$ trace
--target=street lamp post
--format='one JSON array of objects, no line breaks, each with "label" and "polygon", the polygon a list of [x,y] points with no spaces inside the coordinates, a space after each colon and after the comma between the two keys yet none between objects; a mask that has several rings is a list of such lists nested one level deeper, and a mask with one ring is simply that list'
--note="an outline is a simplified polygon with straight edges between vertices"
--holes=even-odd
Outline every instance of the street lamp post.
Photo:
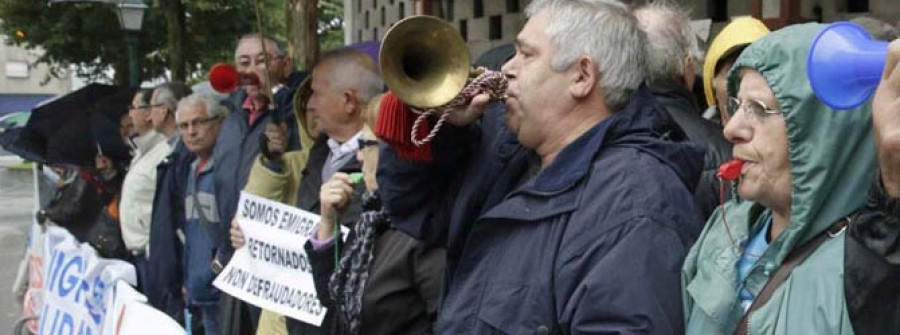
[{"label": "street lamp post", "polygon": [[135,86],[139,86],[139,71],[136,53],[137,41],[136,35],[141,29],[144,12],[148,7],[141,0],[123,0],[118,2],[117,7],[117,13],[121,27],[125,31],[128,54],[129,65],[130,85]]},{"label": "street lamp post", "polygon": [[130,85],[135,86],[139,86],[139,74],[136,51],[137,43],[136,35],[141,29],[144,13],[148,7],[143,0],[50,0],[49,4],[58,3],[100,2],[101,3],[112,4],[117,6],[117,15],[121,27],[126,35],[126,40],[127,52],[129,63]]}]

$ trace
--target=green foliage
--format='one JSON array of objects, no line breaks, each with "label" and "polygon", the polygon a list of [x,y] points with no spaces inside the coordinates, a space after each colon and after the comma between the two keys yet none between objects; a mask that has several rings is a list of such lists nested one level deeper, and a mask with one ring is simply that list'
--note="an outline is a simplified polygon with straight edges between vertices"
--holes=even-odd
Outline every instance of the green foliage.
[{"label": "green foliage", "polygon": [[318,19],[319,17],[318,30],[319,42],[320,50],[331,50],[343,46],[344,42],[343,19],[343,1],[339,0],[319,0],[318,7]]},{"label": "green foliage", "polygon": [[[116,68],[120,74],[127,69],[126,35],[120,28],[113,5],[92,2],[76,3],[54,3],[50,6],[46,0],[1,0],[0,4],[1,34],[6,35],[8,43],[31,48],[42,48],[45,52],[38,62],[49,65],[53,74],[58,77],[73,64],[77,75],[89,81],[110,81],[109,68]],[[186,15],[186,52],[185,59],[195,76],[204,74],[211,64],[221,61],[232,61],[235,41],[240,35],[258,30],[252,0],[181,0],[184,4]],[[138,47],[142,79],[162,77],[168,67],[168,52],[165,16],[160,8],[160,1],[178,1],[174,0],[152,0],[145,15],[142,30],[137,33]],[[284,38],[283,0],[259,0],[262,11],[264,32],[280,38]],[[117,76],[116,82],[125,83],[124,76]],[[16,31],[22,31],[23,37],[16,37]]]}]

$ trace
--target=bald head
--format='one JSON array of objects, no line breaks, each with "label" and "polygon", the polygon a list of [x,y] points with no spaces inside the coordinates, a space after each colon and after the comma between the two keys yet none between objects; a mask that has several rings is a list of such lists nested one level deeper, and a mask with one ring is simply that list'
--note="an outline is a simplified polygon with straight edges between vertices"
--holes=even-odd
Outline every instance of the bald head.
[{"label": "bald head", "polygon": [[635,9],[635,15],[647,36],[648,43],[646,47],[647,69],[647,80],[652,85],[666,85],[679,84],[692,88],[695,64],[700,64],[702,55],[690,25],[690,18],[688,13],[677,5],[665,2],[654,2]]}]

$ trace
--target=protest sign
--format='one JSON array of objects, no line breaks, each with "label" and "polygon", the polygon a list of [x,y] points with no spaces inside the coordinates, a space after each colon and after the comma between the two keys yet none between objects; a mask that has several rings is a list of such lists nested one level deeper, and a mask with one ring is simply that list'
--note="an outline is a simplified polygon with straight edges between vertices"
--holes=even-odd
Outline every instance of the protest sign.
[{"label": "protest sign", "polygon": [[[245,236],[246,245],[237,250],[229,263],[214,282],[215,286],[228,294],[255,305],[310,324],[320,326],[327,309],[318,301],[309,261],[304,248],[306,242],[315,232],[314,228],[319,221],[319,216],[312,213],[243,192],[239,201],[236,219]],[[342,227],[344,231],[346,237],[346,228]]]},{"label": "protest sign", "polygon": [[127,262],[100,258],[94,249],[86,244],[79,244],[69,232],[59,227],[49,226],[45,234],[43,263],[43,306],[40,314],[39,333],[43,335],[72,334],[99,334],[107,313],[107,288],[121,279],[131,284],[136,283],[135,268]]}]

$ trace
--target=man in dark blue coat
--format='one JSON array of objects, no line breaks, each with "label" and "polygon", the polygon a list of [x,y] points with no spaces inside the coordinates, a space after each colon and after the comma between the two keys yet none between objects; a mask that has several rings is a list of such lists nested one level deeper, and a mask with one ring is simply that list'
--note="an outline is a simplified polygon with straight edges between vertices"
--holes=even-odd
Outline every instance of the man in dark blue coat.
[{"label": "man in dark blue coat", "polygon": [[680,286],[680,267],[703,222],[690,194],[700,175],[703,149],[687,143],[685,135],[643,85],[644,36],[626,5],[613,1],[579,0],[535,0],[526,11],[530,19],[516,39],[516,55],[501,69],[510,80],[505,112],[498,104],[487,108],[487,95],[476,96],[468,109],[451,112],[448,123],[433,143],[433,164],[399,161],[391,148],[384,148],[378,174],[384,201],[397,227],[427,242],[447,245],[448,255],[444,289],[436,330],[442,334],[488,334],[623,333],[682,334],[684,330]]},{"label": "man in dark blue coat", "polygon": [[[217,163],[213,175],[220,221],[230,223],[234,216],[241,191],[247,182],[252,165],[264,143],[264,131],[272,122],[285,124],[289,141],[287,150],[297,150],[300,146],[292,103],[293,93],[305,77],[305,73],[292,73],[292,63],[282,47],[272,39],[251,33],[239,39],[235,53],[235,64],[238,72],[255,75],[259,80],[259,84],[243,86],[229,97],[226,103],[231,110],[231,114],[223,123],[213,151],[213,160]],[[225,294],[222,299],[223,334],[245,334],[254,330],[259,309],[233,300]],[[223,266],[229,261],[233,251],[224,234],[216,258],[219,264]],[[266,91],[270,87],[276,90],[274,96],[276,109],[270,112],[271,102]]]}]

